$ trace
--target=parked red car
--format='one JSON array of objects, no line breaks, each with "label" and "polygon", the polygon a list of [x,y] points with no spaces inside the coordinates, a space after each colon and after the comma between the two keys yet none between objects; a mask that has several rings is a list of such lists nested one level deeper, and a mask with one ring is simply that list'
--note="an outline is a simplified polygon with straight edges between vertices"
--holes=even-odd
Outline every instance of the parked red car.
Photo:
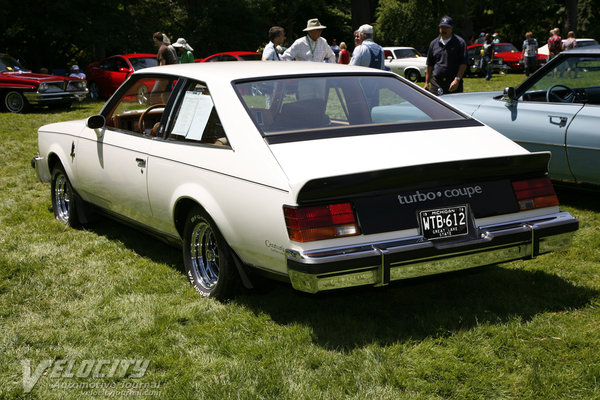
[{"label": "parked red car", "polygon": [[7,111],[15,113],[25,113],[32,105],[60,107],[68,108],[76,100],[82,101],[87,95],[86,81],[80,79],[47,74],[33,73],[22,65],[19,61],[8,55],[0,53],[0,96],[3,106]]},{"label": "parked red car", "polygon": [[207,57],[203,59],[196,59],[195,62],[209,62],[232,61],[260,61],[262,58],[262,54],[257,52],[243,51],[234,51],[228,52],[217,53]]},{"label": "parked red car", "polygon": [[[495,46],[494,57],[502,59],[502,63],[509,67],[511,72],[522,72],[524,68],[524,65],[522,61],[522,52],[510,43],[497,43]],[[468,46],[467,51],[470,59],[472,58],[479,59],[482,44],[476,44]],[[538,66],[546,61],[547,55],[538,54]]]},{"label": "parked red car", "polygon": [[150,54],[134,53],[136,54],[115,55],[96,62],[90,63],[85,71],[87,78],[91,98],[95,100],[101,98],[109,98],[117,89],[133,72],[141,69],[158,65],[156,54]]}]

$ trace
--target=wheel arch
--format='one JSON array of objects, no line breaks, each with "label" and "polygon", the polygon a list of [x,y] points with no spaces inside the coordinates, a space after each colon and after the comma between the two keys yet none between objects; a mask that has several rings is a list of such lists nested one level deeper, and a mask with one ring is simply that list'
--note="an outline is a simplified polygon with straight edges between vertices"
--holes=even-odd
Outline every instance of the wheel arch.
[{"label": "wheel arch", "polygon": [[212,221],[228,243],[231,244],[232,234],[231,225],[222,209],[216,200],[206,192],[202,193],[199,188],[194,192],[187,192],[190,194],[177,196],[173,204],[173,221],[179,236],[183,238],[183,234],[187,216],[192,208],[199,207]]}]

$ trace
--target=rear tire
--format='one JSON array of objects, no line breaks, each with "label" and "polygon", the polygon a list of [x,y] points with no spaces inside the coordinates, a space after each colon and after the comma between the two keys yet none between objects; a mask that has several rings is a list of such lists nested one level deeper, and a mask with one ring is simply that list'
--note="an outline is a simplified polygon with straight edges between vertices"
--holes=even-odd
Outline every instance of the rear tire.
[{"label": "rear tire", "polygon": [[29,108],[29,104],[25,98],[22,92],[13,90],[6,92],[3,98],[3,102],[5,107],[9,112],[14,113],[25,113]]},{"label": "rear tire", "polygon": [[232,255],[231,249],[208,214],[199,207],[194,207],[188,214],[184,228],[183,243],[183,256],[186,273],[190,283],[199,294],[204,297],[210,297],[220,300],[230,299],[240,288],[240,279]]}]

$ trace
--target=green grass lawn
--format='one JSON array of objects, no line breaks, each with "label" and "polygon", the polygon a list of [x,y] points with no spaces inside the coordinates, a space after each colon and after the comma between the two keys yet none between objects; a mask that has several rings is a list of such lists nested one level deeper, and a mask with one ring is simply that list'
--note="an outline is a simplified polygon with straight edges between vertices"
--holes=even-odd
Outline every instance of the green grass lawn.
[{"label": "green grass lawn", "polygon": [[[156,398],[181,399],[600,399],[600,195],[560,191],[561,208],[580,218],[581,226],[569,251],[439,277],[406,281],[380,289],[369,288],[306,296],[280,283],[267,290],[245,294],[226,304],[199,297],[188,283],[183,271],[180,251],[110,220],[101,220],[81,230],[70,229],[53,220],[49,185],[38,182],[29,163],[36,150],[36,129],[46,123],[87,117],[100,109],[102,103],[85,103],[68,112],[35,111],[26,115],[0,114],[0,336],[0,399]],[[492,80],[465,78],[466,90],[494,90],[518,84],[524,75],[495,75]],[[136,375],[127,360],[147,362],[147,369]],[[29,393],[25,393],[24,378],[38,376],[39,380]],[[51,367],[43,371],[43,360],[51,360]]]}]

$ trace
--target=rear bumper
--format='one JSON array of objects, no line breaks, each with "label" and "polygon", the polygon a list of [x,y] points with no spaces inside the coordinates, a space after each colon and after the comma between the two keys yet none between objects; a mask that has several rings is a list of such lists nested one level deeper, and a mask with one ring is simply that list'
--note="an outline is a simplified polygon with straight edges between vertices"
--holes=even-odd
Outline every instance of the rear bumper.
[{"label": "rear bumper", "polygon": [[364,244],[353,247],[332,248],[302,253],[291,250],[286,251],[289,277],[295,289],[311,293],[348,287],[367,285],[383,286],[392,281],[465,269],[526,258],[533,258],[540,254],[567,248],[570,244],[574,233],[578,228],[578,220],[565,211],[545,216],[516,221],[506,224],[484,226],[477,228],[476,239],[447,242],[432,242],[416,236],[399,240]]}]

